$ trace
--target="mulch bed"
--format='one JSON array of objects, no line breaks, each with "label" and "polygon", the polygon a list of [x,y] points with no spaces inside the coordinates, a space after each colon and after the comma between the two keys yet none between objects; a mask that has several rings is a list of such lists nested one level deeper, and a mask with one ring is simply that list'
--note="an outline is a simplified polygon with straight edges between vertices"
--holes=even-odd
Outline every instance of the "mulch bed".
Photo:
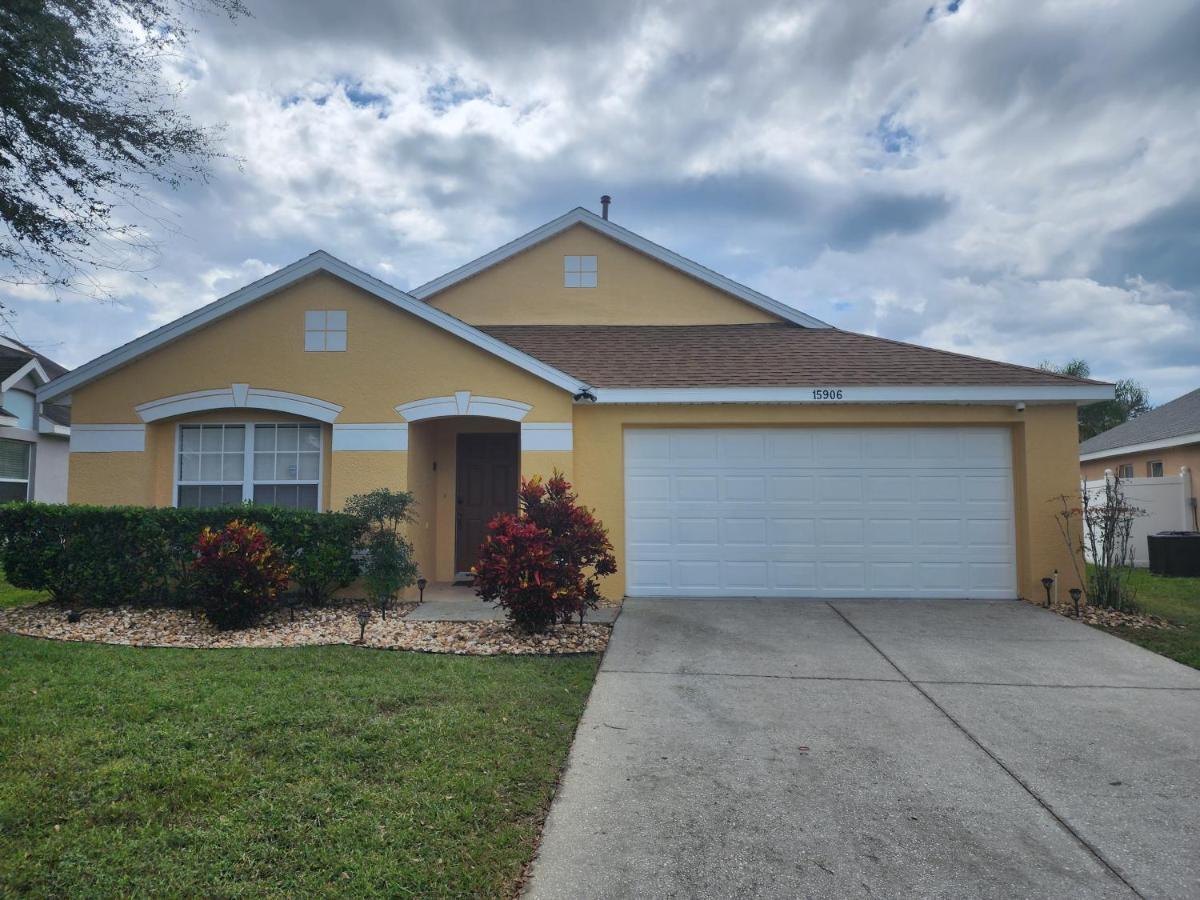
[{"label": "mulch bed", "polygon": [[297,646],[351,644],[374,648],[466,655],[511,655],[603,652],[612,628],[601,624],[561,625],[541,635],[527,635],[510,627],[507,622],[408,622],[402,617],[417,604],[399,604],[388,612],[386,621],[374,609],[360,645],[357,614],[363,607],[362,601],[318,608],[297,608],[293,615],[287,610],[276,610],[257,626],[237,631],[217,631],[202,615],[179,609],[124,607],[82,610],[81,622],[67,622],[67,606],[51,602],[0,610],[0,630],[41,638],[134,646],[201,649],[293,647]]},{"label": "mulch bed", "polygon": [[[1134,612],[1126,612],[1091,606],[1082,606],[1078,620],[1090,625],[1108,628],[1119,627],[1138,629],[1146,629],[1169,630],[1182,627],[1158,616]],[[1075,618],[1074,605],[1060,605],[1048,607],[1051,611],[1068,618]],[[1044,605],[1036,602],[1037,607]]]}]

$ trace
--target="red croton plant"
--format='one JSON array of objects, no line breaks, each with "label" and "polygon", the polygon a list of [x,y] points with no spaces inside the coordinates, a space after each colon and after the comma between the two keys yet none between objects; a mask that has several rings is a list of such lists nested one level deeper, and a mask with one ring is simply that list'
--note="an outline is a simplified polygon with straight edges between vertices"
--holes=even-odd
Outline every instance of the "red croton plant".
[{"label": "red croton plant", "polygon": [[260,618],[289,584],[291,565],[286,562],[280,549],[260,527],[236,519],[219,529],[204,528],[194,547],[196,557],[192,565],[197,597],[208,619],[218,628],[224,630],[245,627]]},{"label": "red croton plant", "polygon": [[600,599],[599,577],[616,573],[616,561],[605,529],[590,510],[579,506],[573,488],[557,470],[545,483],[539,476],[521,482],[518,514],[503,513],[493,518],[474,571],[476,592],[483,600],[500,604],[518,627],[535,633],[577,617],[581,622],[586,610],[595,608]]}]

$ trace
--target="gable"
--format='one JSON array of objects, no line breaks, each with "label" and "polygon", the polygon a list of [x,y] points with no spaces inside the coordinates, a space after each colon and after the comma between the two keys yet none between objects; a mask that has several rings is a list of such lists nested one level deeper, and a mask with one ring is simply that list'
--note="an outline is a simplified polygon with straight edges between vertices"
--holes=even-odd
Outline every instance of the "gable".
[{"label": "gable", "polygon": [[[417,399],[469,391],[478,395],[517,398],[534,406],[528,418],[560,421],[569,412],[571,393],[435,325],[329,273],[319,272],[187,333],[95,378],[73,391],[73,409],[76,422],[101,423],[139,422],[134,407],[166,397],[247,384],[256,390],[274,390],[314,398],[341,406],[338,422],[400,422],[395,406]],[[314,310],[346,311],[346,350],[342,352],[305,352],[305,313]]]},{"label": "gable", "polygon": [[[415,293],[431,305],[470,324],[479,326],[529,324],[558,325],[702,325],[776,323],[782,318],[620,242],[585,224],[577,223],[556,234],[469,277],[427,295],[420,288]],[[569,288],[564,286],[564,258],[568,256],[595,256],[597,260],[596,288]]]}]

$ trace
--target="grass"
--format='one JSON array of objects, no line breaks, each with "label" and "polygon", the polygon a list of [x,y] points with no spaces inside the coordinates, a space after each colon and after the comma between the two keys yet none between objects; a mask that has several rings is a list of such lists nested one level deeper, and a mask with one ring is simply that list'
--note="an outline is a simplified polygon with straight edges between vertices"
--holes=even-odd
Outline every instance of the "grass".
[{"label": "grass", "polygon": [[1141,611],[1159,616],[1184,627],[1169,630],[1137,629],[1123,627],[1105,628],[1109,632],[1194,668],[1200,669],[1200,578],[1173,578],[1151,575],[1147,569],[1138,569],[1133,572],[1130,583],[1135,592],[1135,599]]},{"label": "grass", "polygon": [[511,896],[532,853],[538,830],[597,668],[596,657],[469,658],[323,647],[265,650],[157,650],[53,642],[0,633],[0,895],[77,896],[169,895],[174,896]]},{"label": "grass", "polygon": [[0,608],[28,605],[48,599],[48,595],[43,592],[12,587],[3,577],[4,573],[0,572]]}]

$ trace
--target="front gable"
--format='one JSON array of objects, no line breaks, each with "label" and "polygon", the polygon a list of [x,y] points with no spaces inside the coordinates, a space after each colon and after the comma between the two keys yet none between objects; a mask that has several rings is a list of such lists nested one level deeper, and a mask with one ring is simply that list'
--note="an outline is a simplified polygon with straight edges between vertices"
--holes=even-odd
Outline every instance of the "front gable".
[{"label": "front gable", "polygon": [[721,325],[789,322],[811,328],[828,328],[827,324],[738,283],[580,207],[463,266],[411,291],[412,295],[473,325]]},{"label": "front gable", "polygon": [[[133,423],[152,420],[156,402],[166,399],[184,409],[191,395],[214,393],[283,394],[339,408],[331,419],[309,411],[308,417],[341,423],[368,422],[404,422],[395,407],[412,401],[467,392],[482,396],[506,398],[530,405],[529,421],[570,419],[571,393],[330,273],[321,271],[153,349],[73,390],[72,404],[77,423]],[[306,351],[313,311],[345,313],[345,350],[318,352]]]},{"label": "front gable", "polygon": [[[457,284],[424,298],[431,305],[475,326],[527,324],[562,325],[672,325],[778,323],[780,318],[621,244],[581,223],[566,230]],[[565,258],[596,258],[596,287],[565,287],[564,282]]]}]

